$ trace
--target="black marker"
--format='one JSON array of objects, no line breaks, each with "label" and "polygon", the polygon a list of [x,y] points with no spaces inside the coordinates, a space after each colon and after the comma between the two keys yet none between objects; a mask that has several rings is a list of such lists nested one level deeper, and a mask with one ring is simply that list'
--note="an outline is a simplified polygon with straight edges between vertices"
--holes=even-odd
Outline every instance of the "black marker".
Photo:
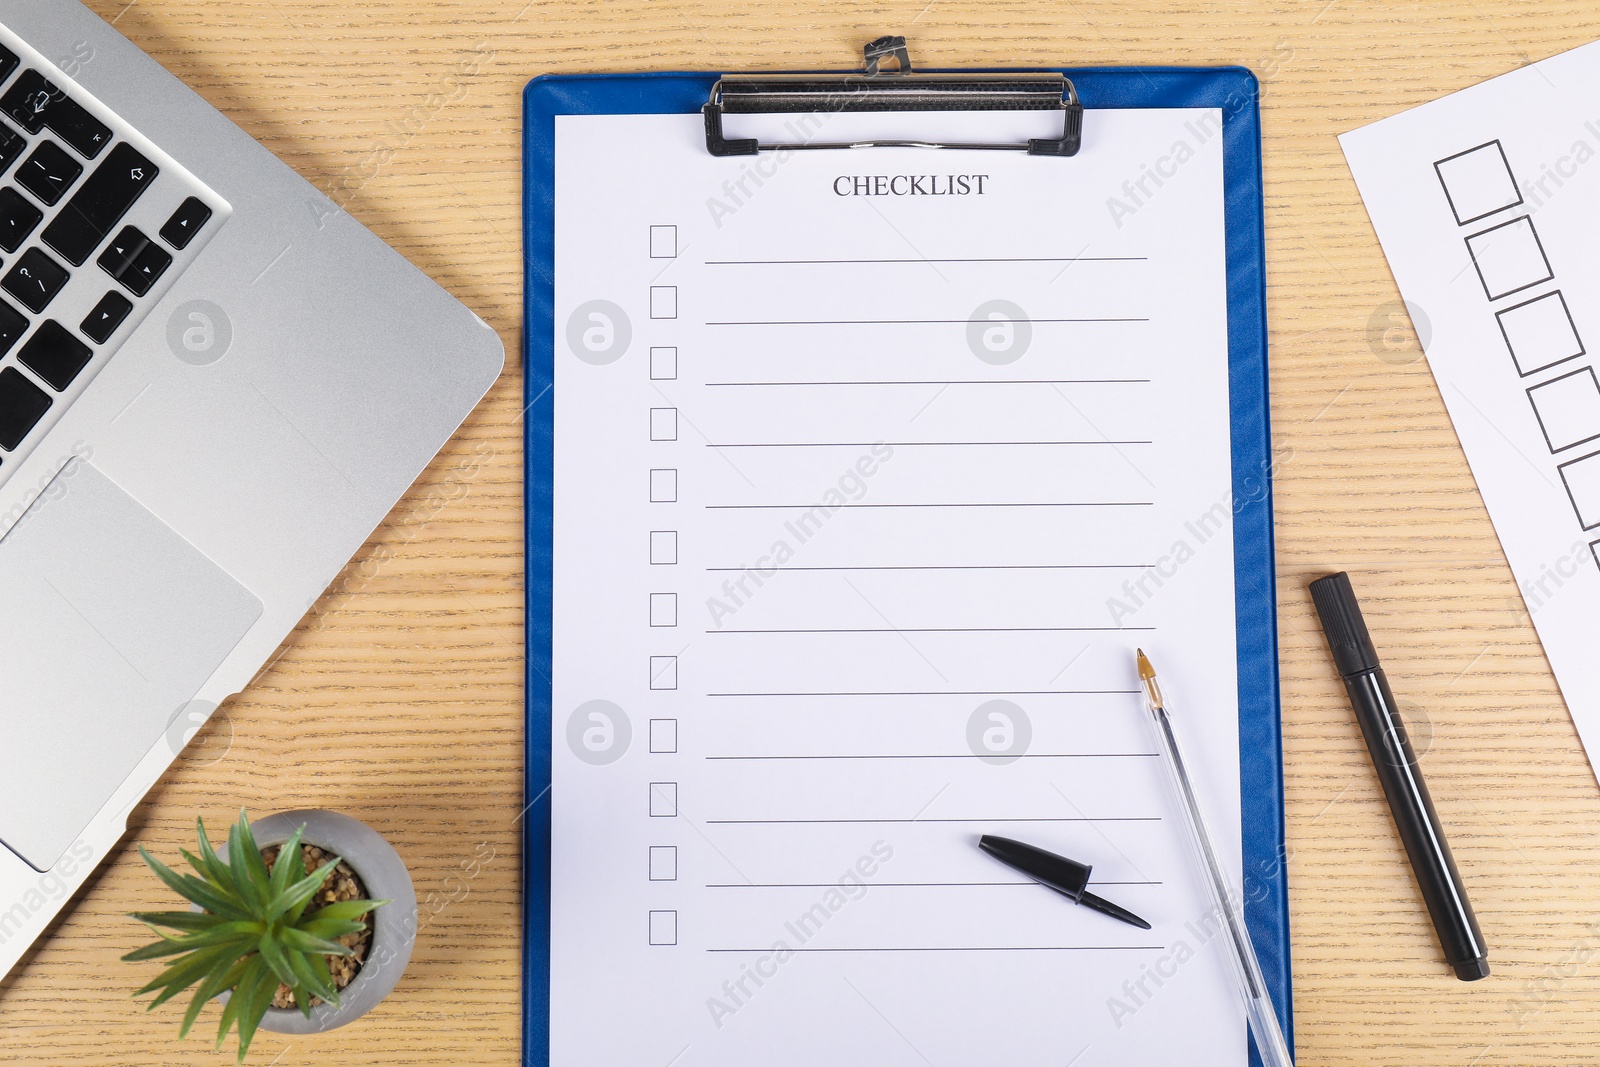
[{"label": "black marker", "polygon": [[1472,981],[1488,976],[1487,950],[1386,677],[1381,667],[1347,574],[1342,571],[1311,582],[1310,589],[1336,665],[1341,674],[1397,828],[1438,935],[1446,960],[1461,980]]}]

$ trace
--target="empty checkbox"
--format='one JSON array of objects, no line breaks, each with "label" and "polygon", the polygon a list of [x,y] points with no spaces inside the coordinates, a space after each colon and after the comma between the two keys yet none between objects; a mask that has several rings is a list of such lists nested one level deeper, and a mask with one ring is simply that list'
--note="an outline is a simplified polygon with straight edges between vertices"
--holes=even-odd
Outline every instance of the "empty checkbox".
[{"label": "empty checkbox", "polygon": [[677,846],[649,846],[649,881],[677,881]]},{"label": "empty checkbox", "polygon": [[1559,289],[1495,313],[1498,324],[1520,374],[1526,376],[1585,354],[1585,348],[1576,330],[1570,311]]},{"label": "empty checkbox", "polygon": [[649,914],[649,944],[653,946],[673,946],[677,944],[677,912],[669,910],[652,910]]},{"label": "empty checkbox", "polygon": [[678,290],[676,286],[651,286],[649,293],[650,319],[676,319],[678,315]]},{"label": "empty checkbox", "polygon": [[1522,216],[1467,237],[1466,241],[1474,264],[1488,299],[1494,300],[1550,280],[1553,274],[1530,217]]},{"label": "empty checkbox", "polygon": [[1590,542],[1591,553],[1595,560],[1597,567],[1600,567],[1600,539]]},{"label": "empty checkbox", "polygon": [[670,442],[678,440],[678,409],[669,407],[650,409],[650,440],[654,442]]},{"label": "empty checkbox", "polygon": [[1592,367],[1584,367],[1527,390],[1550,451],[1555,453],[1600,437],[1600,384]]},{"label": "empty checkbox", "polygon": [[649,598],[649,626],[654,627],[676,627],[678,623],[678,598],[676,593],[650,593]]},{"label": "empty checkbox", "polygon": [[654,818],[669,818],[678,816],[678,782],[652,782],[649,787],[650,791],[649,815]]},{"label": "empty checkbox", "polygon": [[1499,140],[1495,140],[1436,162],[1434,166],[1458,224],[1472,223],[1503,209],[1521,204],[1523,200]]},{"label": "empty checkbox", "polygon": [[676,502],[678,491],[678,471],[674,469],[652,469],[650,473],[649,498],[651,502],[666,503]]},{"label": "empty checkbox", "polygon": [[677,225],[651,225],[649,229],[649,258],[676,258],[678,252]]},{"label": "empty checkbox", "polygon": [[678,376],[678,348],[673,346],[650,347],[649,356],[650,379],[655,380],[676,380]]},{"label": "empty checkbox", "polygon": [[649,688],[653,690],[669,691],[678,689],[678,656],[651,656],[649,660]]},{"label": "empty checkbox", "polygon": [[678,721],[675,717],[649,720],[649,751],[654,754],[672,754],[678,752]]},{"label": "empty checkbox", "polygon": [[651,531],[649,541],[649,560],[651,565],[676,565],[678,561],[678,531]]},{"label": "empty checkbox", "polygon": [[1600,453],[1594,453],[1561,465],[1558,469],[1582,528],[1587,531],[1600,525]]}]

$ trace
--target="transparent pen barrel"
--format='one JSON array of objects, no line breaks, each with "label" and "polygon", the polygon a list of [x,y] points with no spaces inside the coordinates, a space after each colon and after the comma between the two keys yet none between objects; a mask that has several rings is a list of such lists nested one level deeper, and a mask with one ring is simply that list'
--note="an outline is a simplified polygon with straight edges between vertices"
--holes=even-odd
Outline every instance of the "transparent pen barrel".
[{"label": "transparent pen barrel", "polygon": [[1293,1067],[1293,1063],[1253,947],[1239,904],[1242,899],[1232,888],[1232,880],[1226,876],[1218,860],[1174,736],[1170,719],[1162,707],[1153,707],[1151,714],[1167,773],[1181,813],[1201,880],[1205,884],[1216,921],[1223,936],[1223,950],[1246,1009],[1247,1019],[1264,1067]]}]

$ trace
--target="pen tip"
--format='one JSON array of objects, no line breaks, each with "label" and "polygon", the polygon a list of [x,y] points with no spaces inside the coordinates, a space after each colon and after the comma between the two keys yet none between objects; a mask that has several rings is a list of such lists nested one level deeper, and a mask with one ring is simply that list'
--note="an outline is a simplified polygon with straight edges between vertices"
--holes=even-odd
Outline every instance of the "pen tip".
[{"label": "pen tip", "polygon": [[1138,671],[1141,681],[1149,681],[1155,677],[1155,671],[1142,649],[1136,650]]}]

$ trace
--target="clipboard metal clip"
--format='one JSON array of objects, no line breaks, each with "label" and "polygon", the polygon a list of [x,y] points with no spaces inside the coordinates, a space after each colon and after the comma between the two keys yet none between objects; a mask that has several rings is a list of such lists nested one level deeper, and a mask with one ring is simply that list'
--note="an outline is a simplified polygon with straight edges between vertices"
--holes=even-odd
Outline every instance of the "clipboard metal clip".
[{"label": "clipboard metal clip", "polygon": [[[725,75],[719,78],[702,110],[705,120],[707,151],[714,156],[752,155],[765,151],[885,147],[941,148],[1024,151],[1031,155],[1074,156],[1081,146],[1083,106],[1070,79],[1057,72],[1005,74],[914,74],[904,36],[883,36],[865,45],[863,71],[849,74],[771,74]],[[723,133],[723,114],[820,113],[919,111],[981,111],[985,110],[1029,110],[1060,111],[1063,122],[1062,136],[1014,142],[941,142],[895,139],[834,142],[810,141],[765,144],[754,138],[726,138]],[[897,62],[894,70],[882,69],[886,58]]]}]

